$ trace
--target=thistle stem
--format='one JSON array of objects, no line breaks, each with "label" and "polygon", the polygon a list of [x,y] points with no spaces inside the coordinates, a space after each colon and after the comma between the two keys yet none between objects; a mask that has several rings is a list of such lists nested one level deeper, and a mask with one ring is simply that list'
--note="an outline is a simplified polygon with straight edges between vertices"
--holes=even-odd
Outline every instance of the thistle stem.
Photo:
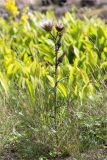
[{"label": "thistle stem", "polygon": [[57,115],[57,89],[58,81],[57,83],[58,75],[58,67],[57,63],[58,59],[58,54],[57,43],[55,46],[55,85],[54,90],[55,88],[54,92],[55,91],[54,93],[55,99],[54,114],[55,120],[55,130],[57,130],[57,121],[56,123]]},{"label": "thistle stem", "polygon": [[55,100],[54,107],[54,126],[55,130],[56,142],[56,146],[58,144],[58,140],[57,131],[57,93],[58,79],[58,62],[57,64],[58,60],[58,50],[59,50],[56,42],[55,47],[55,80],[54,93],[54,99],[55,97],[54,102]]},{"label": "thistle stem", "polygon": [[55,100],[54,107],[54,125],[55,131],[56,135],[55,133],[56,139],[56,143],[58,146],[58,142],[57,127],[58,127],[57,124],[57,107],[58,109],[57,104],[57,94],[58,80],[58,52],[61,46],[60,45],[61,41],[61,37],[60,35],[58,41],[56,36],[55,50],[55,79],[54,94],[54,99],[55,97],[54,102]]}]

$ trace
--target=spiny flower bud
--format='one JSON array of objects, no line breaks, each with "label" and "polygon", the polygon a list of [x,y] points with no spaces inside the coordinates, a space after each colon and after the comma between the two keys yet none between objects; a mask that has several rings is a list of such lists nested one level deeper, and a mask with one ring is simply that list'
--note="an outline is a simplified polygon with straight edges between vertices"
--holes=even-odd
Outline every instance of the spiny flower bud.
[{"label": "spiny flower bud", "polygon": [[51,32],[54,25],[52,21],[43,21],[41,25],[41,26],[45,31],[50,32]]},{"label": "spiny flower bud", "polygon": [[64,26],[61,22],[61,24],[56,25],[56,29],[58,32],[62,32],[64,30]]}]

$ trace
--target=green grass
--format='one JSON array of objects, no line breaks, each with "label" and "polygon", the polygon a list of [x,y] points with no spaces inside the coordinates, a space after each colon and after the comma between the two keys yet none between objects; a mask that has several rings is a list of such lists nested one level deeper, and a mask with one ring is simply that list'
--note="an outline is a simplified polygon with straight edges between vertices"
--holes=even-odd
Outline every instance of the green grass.
[{"label": "green grass", "polygon": [[[82,158],[82,156],[88,160],[91,154],[96,154],[97,149],[99,153],[97,159],[105,160],[106,154],[103,155],[104,148],[107,143],[107,96],[106,85],[107,77],[106,79],[107,59],[107,27],[102,20],[96,18],[88,19],[85,16],[84,20],[76,19],[75,15],[67,12],[59,22],[52,12],[47,12],[45,15],[37,12],[33,14],[29,14],[29,21],[23,22],[21,18],[20,18],[15,21],[13,17],[11,17],[7,20],[0,18],[0,67],[0,139],[0,159],[4,159],[8,158],[16,160],[32,160],[53,159],[56,157],[64,157],[69,156],[74,157],[78,160]],[[58,59],[64,52],[68,53],[64,57],[62,62],[57,67],[57,76],[58,85],[56,86],[57,96],[55,99],[55,84],[56,83],[55,74],[56,44],[60,45],[60,49],[58,51]],[[54,23],[51,31],[51,35],[40,27],[42,22],[49,22],[53,19]],[[56,25],[61,23],[64,23],[64,32],[62,36],[61,43],[57,44],[58,40]],[[55,118],[54,108],[56,105],[57,113]],[[24,10],[21,14],[27,16],[27,14]],[[56,37],[56,41],[52,39],[52,36]],[[56,98],[57,100],[57,106],[56,103]]]},{"label": "green grass", "polygon": [[[78,155],[78,158],[81,153],[86,153],[91,150],[102,149],[105,143],[106,145],[107,133],[107,114],[106,103],[107,95],[106,90],[98,92],[95,97],[94,101],[90,100],[85,102],[81,105],[79,101],[71,100],[65,104],[64,109],[64,114],[63,111],[63,106],[57,120],[58,128],[57,134],[58,136],[58,144],[56,147],[55,136],[55,132],[52,127],[52,118],[47,110],[46,105],[46,100],[42,97],[37,99],[33,105],[28,96],[26,92],[18,90],[11,90],[10,96],[7,98],[5,97],[1,99],[1,104],[0,109],[2,114],[0,114],[1,130],[0,135],[1,139],[0,148],[2,154],[9,154],[14,157],[14,156],[18,156],[23,159],[33,159],[31,160],[38,159],[41,157],[46,157],[51,159],[58,156],[74,156]],[[46,106],[42,109],[41,106]],[[10,151],[13,150],[13,153]]]}]

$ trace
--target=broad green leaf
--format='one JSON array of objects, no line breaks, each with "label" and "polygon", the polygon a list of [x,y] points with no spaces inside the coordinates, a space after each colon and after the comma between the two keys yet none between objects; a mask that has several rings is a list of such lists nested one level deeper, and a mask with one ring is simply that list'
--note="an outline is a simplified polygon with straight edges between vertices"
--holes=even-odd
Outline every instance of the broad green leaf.
[{"label": "broad green leaf", "polygon": [[31,82],[27,79],[26,78],[25,82],[29,92],[32,98],[34,98],[34,90]]},{"label": "broad green leaf", "polygon": [[8,81],[6,77],[5,78],[1,72],[0,73],[0,81],[1,85],[5,91],[6,94],[8,94]]},{"label": "broad green leaf", "polygon": [[79,52],[78,48],[74,46],[74,52],[77,58],[78,57],[79,59]]},{"label": "broad green leaf", "polygon": [[101,69],[106,68],[107,68],[107,62],[106,61],[102,63],[100,67]]},{"label": "broad green leaf", "polygon": [[66,97],[67,97],[67,91],[64,85],[60,83],[58,85],[58,89],[63,96]]},{"label": "broad green leaf", "polygon": [[48,81],[49,79],[49,83],[51,86],[52,87],[56,86],[55,85],[54,78],[49,75],[47,75]]}]

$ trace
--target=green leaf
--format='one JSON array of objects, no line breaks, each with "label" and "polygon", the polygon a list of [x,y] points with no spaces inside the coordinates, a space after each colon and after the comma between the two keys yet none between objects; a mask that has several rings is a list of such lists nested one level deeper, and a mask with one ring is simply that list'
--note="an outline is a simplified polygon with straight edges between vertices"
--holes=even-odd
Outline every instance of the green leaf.
[{"label": "green leaf", "polygon": [[25,82],[29,92],[32,98],[34,98],[34,90],[31,82],[27,79],[26,78]]},{"label": "green leaf", "polygon": [[53,87],[55,86],[54,78],[49,75],[47,75],[47,77],[52,88]]},{"label": "green leaf", "polygon": [[106,68],[107,68],[107,62],[106,61],[102,63],[100,67],[101,69]]},{"label": "green leaf", "polygon": [[74,52],[77,58],[78,57],[79,59],[79,51],[77,47],[76,46],[72,47],[74,48]]},{"label": "green leaf", "polygon": [[8,94],[8,82],[6,78],[6,76],[5,78],[1,72],[0,73],[0,81],[1,85],[5,91],[6,94]]},{"label": "green leaf", "polygon": [[64,85],[60,83],[58,85],[58,89],[63,96],[66,97],[67,97],[67,91]]}]

